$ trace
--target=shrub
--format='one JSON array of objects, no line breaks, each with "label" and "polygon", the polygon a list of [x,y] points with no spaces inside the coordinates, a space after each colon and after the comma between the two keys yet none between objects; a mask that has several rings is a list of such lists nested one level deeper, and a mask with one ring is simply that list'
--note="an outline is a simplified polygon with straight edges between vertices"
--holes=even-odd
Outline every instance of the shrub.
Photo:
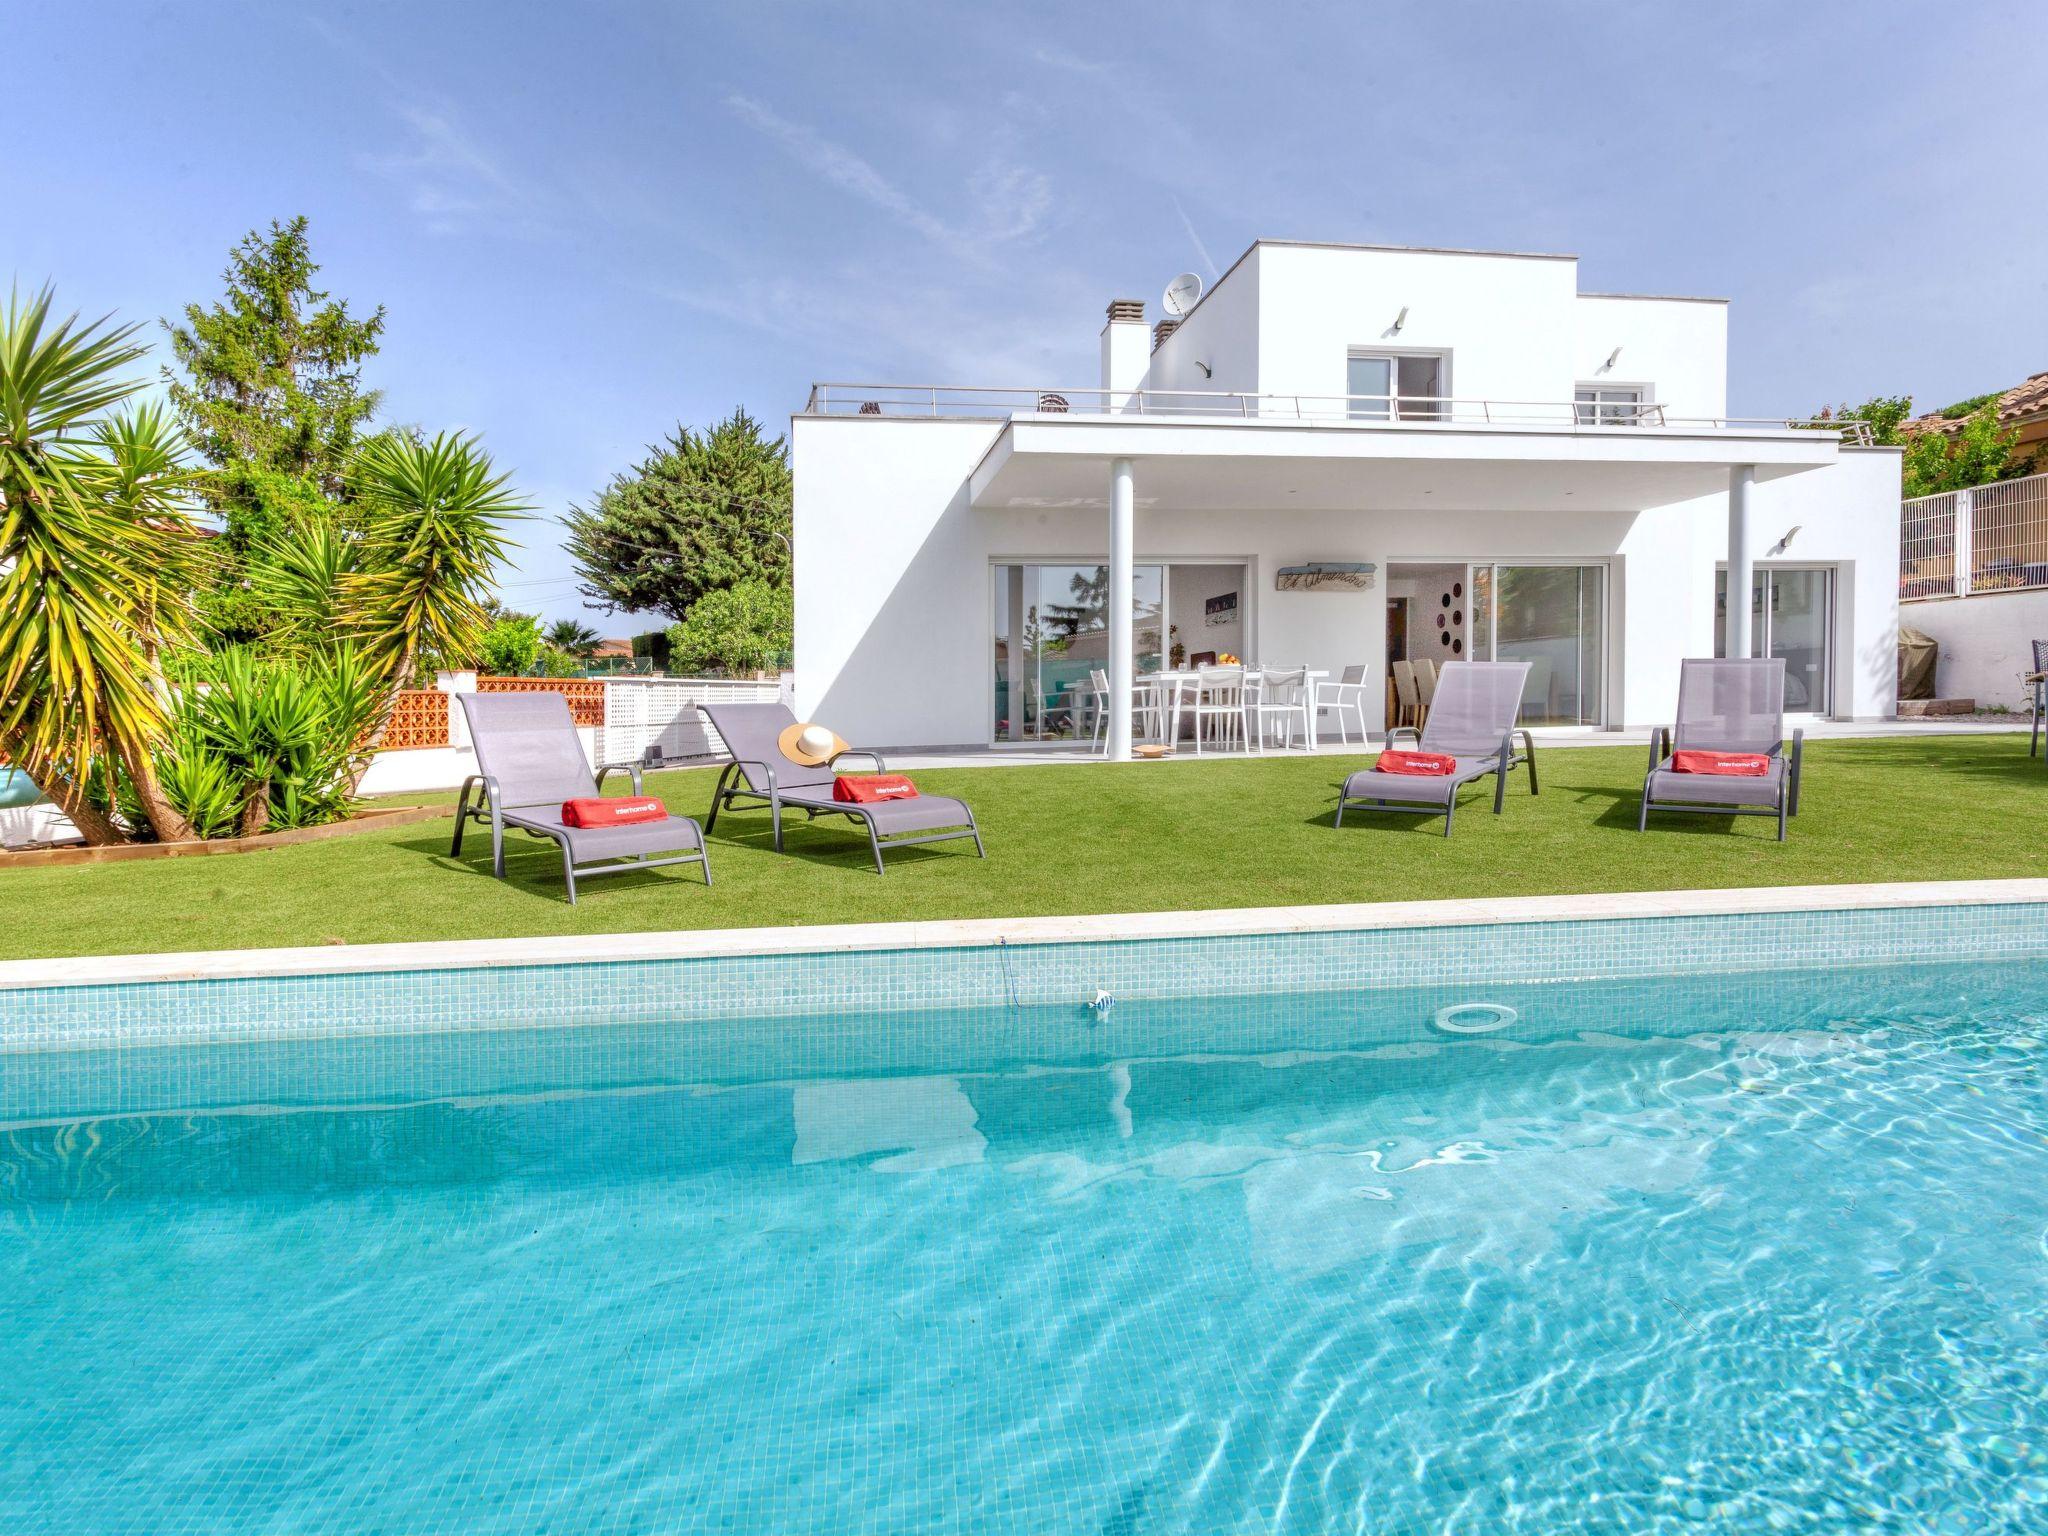
[{"label": "shrub", "polygon": [[527,615],[511,615],[497,620],[486,629],[475,651],[479,670],[495,675],[524,676],[532,669],[543,645],[536,621]]},{"label": "shrub", "polygon": [[727,589],[709,592],[693,602],[684,620],[668,629],[672,667],[684,673],[718,670],[730,674],[760,671],[780,665],[788,656],[793,642],[793,599],[789,589],[750,579]]}]

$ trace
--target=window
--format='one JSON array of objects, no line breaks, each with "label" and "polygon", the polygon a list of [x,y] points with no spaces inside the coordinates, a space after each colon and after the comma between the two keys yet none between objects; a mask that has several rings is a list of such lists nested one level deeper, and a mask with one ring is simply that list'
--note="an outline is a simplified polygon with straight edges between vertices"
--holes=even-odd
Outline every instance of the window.
[{"label": "window", "polygon": [[1581,385],[1575,391],[1576,417],[1579,424],[1640,425],[1644,419],[1641,407],[1646,399],[1644,386]]},{"label": "window", "polygon": [[1446,393],[1447,359],[1439,354],[1401,354],[1355,352],[1349,355],[1347,377],[1348,415],[1355,419],[1437,419],[1445,414],[1441,399]]}]

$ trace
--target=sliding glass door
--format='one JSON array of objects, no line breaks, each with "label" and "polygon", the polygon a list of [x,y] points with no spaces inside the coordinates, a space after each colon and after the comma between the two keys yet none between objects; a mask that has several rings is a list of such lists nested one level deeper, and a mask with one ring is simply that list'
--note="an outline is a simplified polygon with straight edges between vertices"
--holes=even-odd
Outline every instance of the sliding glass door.
[{"label": "sliding glass door", "polygon": [[[1108,667],[1108,565],[1091,563],[1041,564],[1000,564],[993,567],[993,739],[999,742],[1049,741],[1087,735],[1091,726],[1090,672]],[[1134,567],[1133,642],[1139,672],[1162,669],[1164,566],[1153,564]]]},{"label": "sliding glass door", "polygon": [[[1754,572],[1751,593],[1751,655],[1777,657],[1786,663],[1786,710],[1795,713],[1827,714],[1830,707],[1832,571],[1824,567],[1759,569]],[[1727,579],[1725,569],[1716,575],[1716,656],[1726,655]]]},{"label": "sliding glass door", "polygon": [[1598,565],[1487,564],[1472,567],[1468,588],[1472,598],[1471,655],[1474,660],[1526,661],[1530,666],[1521,716],[1522,723],[1599,725],[1604,722],[1605,566]]}]

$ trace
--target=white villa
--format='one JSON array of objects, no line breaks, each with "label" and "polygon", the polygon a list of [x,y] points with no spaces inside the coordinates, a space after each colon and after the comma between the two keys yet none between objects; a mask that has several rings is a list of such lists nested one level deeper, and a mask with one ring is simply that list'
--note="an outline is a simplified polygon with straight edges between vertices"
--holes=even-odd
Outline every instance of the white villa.
[{"label": "white villa", "polygon": [[[1531,660],[1524,723],[1599,730],[1656,725],[1672,714],[1681,658],[1744,650],[1787,660],[1787,708],[1812,717],[1866,720],[1894,714],[1900,456],[1832,430],[1727,417],[1725,300],[1580,292],[1575,257],[1260,240],[1183,314],[1148,327],[1142,301],[1109,304],[1097,386],[1023,388],[819,384],[794,422],[797,709],[862,742],[934,747],[1052,740],[1071,727],[1071,699],[1098,667],[1110,678],[1109,754],[1128,756],[1132,676],[1228,652],[1256,665],[1364,668],[1377,689],[1399,658]],[[1730,583],[1750,598],[1724,617]]]}]

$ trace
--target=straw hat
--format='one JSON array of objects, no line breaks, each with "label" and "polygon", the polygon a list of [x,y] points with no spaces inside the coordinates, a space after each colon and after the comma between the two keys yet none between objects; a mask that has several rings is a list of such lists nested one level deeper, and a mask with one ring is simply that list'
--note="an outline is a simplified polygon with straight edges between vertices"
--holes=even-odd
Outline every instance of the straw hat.
[{"label": "straw hat", "polygon": [[792,761],[805,766],[816,766],[826,762],[837,754],[849,750],[849,744],[828,728],[813,722],[797,722],[783,729],[778,738],[778,746],[783,755]]}]

